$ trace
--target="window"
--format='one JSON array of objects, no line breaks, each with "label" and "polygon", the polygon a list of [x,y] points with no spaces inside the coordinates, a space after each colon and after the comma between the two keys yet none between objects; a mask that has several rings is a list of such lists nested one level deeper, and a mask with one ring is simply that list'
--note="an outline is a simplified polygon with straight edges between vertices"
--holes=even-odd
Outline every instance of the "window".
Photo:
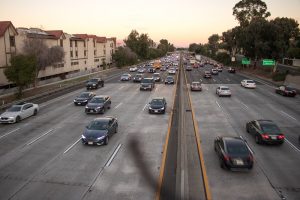
[{"label": "window", "polygon": [[70,39],[70,47],[72,47],[72,41]]},{"label": "window", "polygon": [[104,55],[106,55],[106,50],[103,50]]},{"label": "window", "polygon": [[78,57],[78,51],[75,51],[75,56]]},{"label": "window", "polygon": [[84,40],[84,47],[86,47],[86,42]]},{"label": "window", "polygon": [[86,49],[85,51],[84,49],[84,57],[86,57],[87,53]]},{"label": "window", "polygon": [[70,56],[72,59],[73,55],[73,51],[70,51]]},{"label": "window", "polygon": [[99,62],[99,59],[94,59],[94,62]]},{"label": "window", "polygon": [[13,36],[11,36],[9,37],[10,41],[10,46],[15,47],[15,37]]},{"label": "window", "polygon": [[60,46],[63,47],[63,39],[60,39]]},{"label": "window", "polygon": [[93,40],[93,44],[94,48],[96,45],[95,44],[95,40]]},{"label": "window", "polygon": [[75,47],[77,47],[77,41],[75,41]]},{"label": "window", "polygon": [[80,62],[71,62],[71,66],[76,65],[80,64],[78,63]]},{"label": "window", "polygon": [[97,50],[94,50],[94,55],[98,54],[97,53]]}]

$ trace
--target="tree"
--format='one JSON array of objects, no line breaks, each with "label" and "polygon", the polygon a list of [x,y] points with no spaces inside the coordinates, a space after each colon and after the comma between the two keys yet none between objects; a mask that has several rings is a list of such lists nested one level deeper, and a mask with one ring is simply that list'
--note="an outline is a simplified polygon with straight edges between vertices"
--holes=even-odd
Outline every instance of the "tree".
[{"label": "tree", "polygon": [[34,37],[35,38],[27,38],[24,42],[24,44],[23,51],[25,55],[34,56],[35,56],[36,60],[35,75],[34,86],[36,86],[37,82],[38,75],[40,71],[45,69],[46,67],[59,62],[62,62],[65,54],[62,47],[58,46],[48,47],[43,39]]},{"label": "tree", "polygon": [[144,59],[148,58],[149,51],[150,41],[150,40],[147,34],[141,34],[138,39],[138,52],[136,52],[140,57]]},{"label": "tree", "polygon": [[219,43],[220,37],[218,34],[215,34],[211,35],[208,39],[209,49],[211,52],[211,53],[213,57],[216,53],[219,47]]},{"label": "tree", "polygon": [[135,64],[137,61],[137,57],[136,53],[133,52],[130,48],[126,47],[119,47],[115,53],[114,55],[113,53],[113,59],[116,61],[117,67],[122,67],[122,66]]},{"label": "tree", "polygon": [[128,35],[127,39],[125,39],[123,40],[127,47],[129,47],[133,52],[137,53],[139,49],[139,44],[138,46],[139,40],[139,34],[136,30],[132,30],[130,34]]},{"label": "tree", "polygon": [[27,86],[33,82],[35,78],[36,59],[35,56],[18,55],[11,57],[11,66],[7,66],[7,67],[4,71],[4,73],[8,80],[16,84],[18,88],[18,91],[17,96],[19,99],[22,95],[23,88]]},{"label": "tree", "polygon": [[267,7],[266,3],[260,0],[242,0],[235,4],[235,5],[233,9],[233,14],[239,22],[242,27],[248,26],[253,19],[261,18],[265,18],[264,19],[270,16],[271,15],[270,12],[267,11]]}]

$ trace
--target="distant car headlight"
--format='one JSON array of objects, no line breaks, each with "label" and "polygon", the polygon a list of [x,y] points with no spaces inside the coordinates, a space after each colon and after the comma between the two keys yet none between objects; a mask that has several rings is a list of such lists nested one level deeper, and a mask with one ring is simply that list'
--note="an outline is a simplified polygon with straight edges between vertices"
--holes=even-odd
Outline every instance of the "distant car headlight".
[{"label": "distant car headlight", "polygon": [[101,140],[105,138],[107,136],[103,135],[105,136],[98,137],[97,140]]},{"label": "distant car headlight", "polygon": [[82,139],[86,139],[87,138],[83,135],[82,134]]},{"label": "distant car headlight", "polygon": [[88,109],[90,107],[87,106],[84,108]]}]

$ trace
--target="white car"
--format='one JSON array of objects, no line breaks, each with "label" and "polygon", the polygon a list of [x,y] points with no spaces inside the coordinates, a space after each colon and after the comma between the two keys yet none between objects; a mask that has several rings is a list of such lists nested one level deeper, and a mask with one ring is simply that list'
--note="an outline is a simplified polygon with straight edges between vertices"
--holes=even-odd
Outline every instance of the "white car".
[{"label": "white car", "polygon": [[131,80],[131,75],[129,74],[123,74],[120,79],[122,81],[127,81]]},{"label": "white car", "polygon": [[171,75],[175,75],[176,73],[176,69],[172,68],[171,67],[168,71],[168,74]]},{"label": "white car", "polygon": [[129,70],[131,72],[135,72],[139,69],[136,67],[130,67]]},{"label": "white car", "polygon": [[245,87],[246,88],[256,88],[256,83],[252,80],[242,80],[241,82],[241,86]]},{"label": "white car", "polygon": [[229,96],[230,97],[231,96],[231,92],[229,88],[230,87],[224,86],[220,86],[216,89],[216,93],[219,97],[224,96]]},{"label": "white car", "polygon": [[22,102],[24,103],[19,103],[15,105],[14,105],[5,111],[7,112],[2,113],[0,116],[0,123],[15,123],[19,122],[24,119],[31,116],[36,115],[39,110],[39,108],[38,104],[28,103]]},{"label": "white car", "polygon": [[144,68],[139,68],[138,71],[138,73],[143,73],[147,70]]}]

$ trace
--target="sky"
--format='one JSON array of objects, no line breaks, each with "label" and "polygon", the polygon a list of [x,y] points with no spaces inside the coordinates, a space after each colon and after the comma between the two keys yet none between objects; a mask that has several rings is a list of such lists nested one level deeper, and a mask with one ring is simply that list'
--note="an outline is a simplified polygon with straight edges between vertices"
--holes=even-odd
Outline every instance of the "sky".
[{"label": "sky", "polygon": [[[86,1],[73,0],[0,0],[0,21],[11,21],[15,27],[37,27],[46,30],[62,30],[67,33],[71,34],[80,33],[94,34],[99,36],[116,37],[117,41],[121,41],[127,37],[132,30],[136,30],[140,33],[147,33],[151,39],[158,43],[160,39],[166,39],[177,47],[187,47],[192,43],[207,43],[209,36],[213,34],[220,34],[238,25],[238,22],[232,14],[232,9],[239,0],[126,0],[84,0]],[[300,24],[300,0],[264,0],[271,15],[270,19],[277,17],[286,17],[296,19]]]}]

